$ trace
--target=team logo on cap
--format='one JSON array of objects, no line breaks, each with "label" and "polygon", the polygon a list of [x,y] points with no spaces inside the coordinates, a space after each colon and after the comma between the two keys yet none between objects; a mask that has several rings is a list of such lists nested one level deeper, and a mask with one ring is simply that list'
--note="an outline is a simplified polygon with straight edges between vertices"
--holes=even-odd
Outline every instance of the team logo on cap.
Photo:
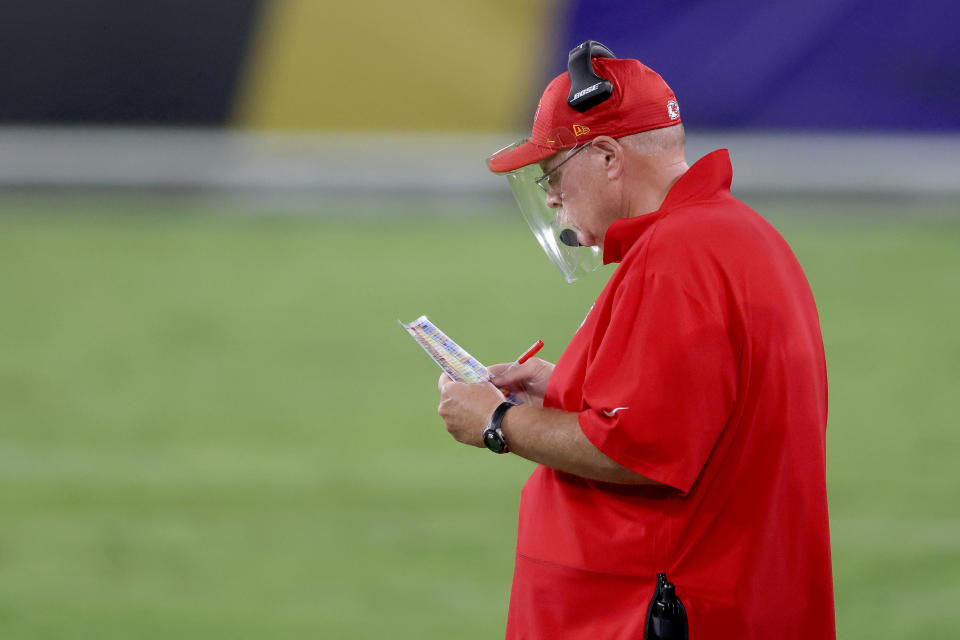
[{"label": "team logo on cap", "polygon": [[680,116],[679,108],[677,103],[674,99],[667,102],[667,109],[668,115],[671,120],[677,120]]},{"label": "team logo on cap", "polygon": [[578,137],[585,134],[590,132],[589,127],[584,126],[577,124],[573,124],[573,130],[575,137]]}]

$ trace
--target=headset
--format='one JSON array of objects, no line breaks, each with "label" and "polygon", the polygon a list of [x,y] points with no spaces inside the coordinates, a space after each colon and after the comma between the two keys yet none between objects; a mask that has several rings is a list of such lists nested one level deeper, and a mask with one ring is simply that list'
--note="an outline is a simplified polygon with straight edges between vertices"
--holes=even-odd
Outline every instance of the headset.
[{"label": "headset", "polygon": [[[611,81],[596,74],[592,63],[593,57],[615,58],[614,53],[607,47],[596,41],[588,40],[569,51],[567,68],[571,86],[567,101],[570,107],[582,113],[610,98],[613,92],[613,85]],[[573,247],[581,246],[574,230],[568,228],[561,232],[559,238],[563,244]]]},{"label": "headset", "polygon": [[596,41],[588,40],[569,51],[567,68],[571,86],[567,102],[570,107],[581,113],[585,112],[610,98],[613,93],[613,85],[611,81],[596,74],[592,62],[593,58],[598,57],[616,59],[611,49]]}]

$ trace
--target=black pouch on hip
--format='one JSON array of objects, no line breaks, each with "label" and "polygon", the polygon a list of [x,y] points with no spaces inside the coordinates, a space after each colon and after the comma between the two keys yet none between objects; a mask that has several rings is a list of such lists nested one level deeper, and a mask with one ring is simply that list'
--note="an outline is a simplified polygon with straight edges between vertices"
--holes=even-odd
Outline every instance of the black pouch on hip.
[{"label": "black pouch on hip", "polygon": [[677,597],[674,585],[668,581],[665,573],[658,573],[656,586],[653,598],[649,605],[644,635],[644,640],[688,640],[688,627],[686,610],[681,600]]}]

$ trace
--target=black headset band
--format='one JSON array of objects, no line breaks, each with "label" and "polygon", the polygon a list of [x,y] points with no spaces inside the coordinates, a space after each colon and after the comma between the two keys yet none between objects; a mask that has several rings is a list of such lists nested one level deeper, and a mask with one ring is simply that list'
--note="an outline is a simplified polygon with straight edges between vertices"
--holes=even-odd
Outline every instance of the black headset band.
[{"label": "black headset band", "polygon": [[568,73],[571,84],[570,92],[568,96],[568,105],[577,111],[582,113],[610,98],[613,92],[613,85],[611,81],[596,74],[592,62],[594,57],[616,58],[611,50],[597,41],[587,40],[570,51],[568,57]]}]

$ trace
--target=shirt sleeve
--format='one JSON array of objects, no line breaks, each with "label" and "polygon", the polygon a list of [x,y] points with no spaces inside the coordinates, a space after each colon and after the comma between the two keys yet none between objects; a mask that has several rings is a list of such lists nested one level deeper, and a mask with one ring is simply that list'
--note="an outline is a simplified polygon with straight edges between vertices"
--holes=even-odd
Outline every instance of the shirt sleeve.
[{"label": "shirt sleeve", "polygon": [[691,295],[674,276],[649,272],[644,278],[622,283],[616,294],[608,327],[585,374],[583,391],[586,409],[579,413],[579,424],[586,437],[608,457],[637,473],[687,493],[695,481],[729,420],[736,398],[737,356],[720,309],[714,309]]}]

